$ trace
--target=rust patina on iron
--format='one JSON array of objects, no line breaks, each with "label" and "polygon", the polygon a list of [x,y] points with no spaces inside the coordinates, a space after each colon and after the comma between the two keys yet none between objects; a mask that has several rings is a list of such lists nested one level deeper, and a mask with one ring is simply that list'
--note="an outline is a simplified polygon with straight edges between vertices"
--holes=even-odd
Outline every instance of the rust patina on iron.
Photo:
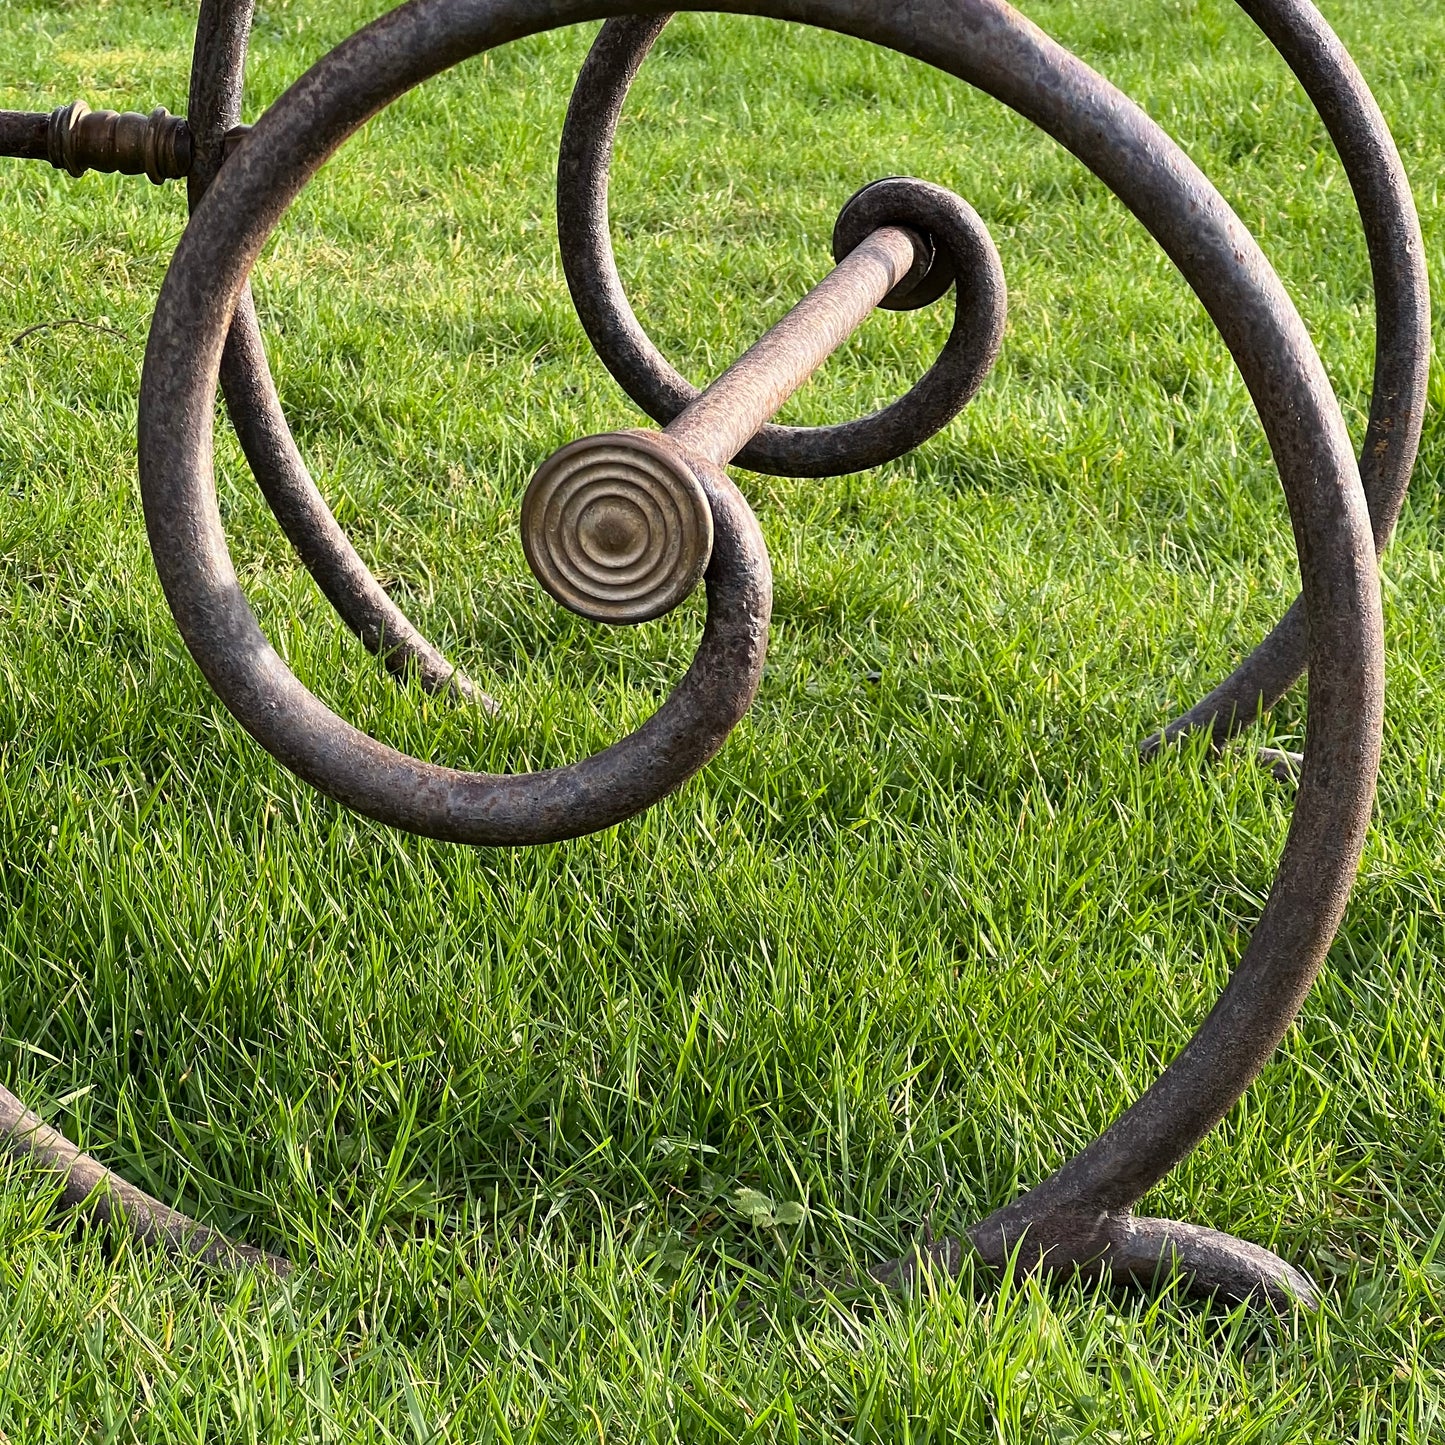
[{"label": "rust patina on iron", "polygon": [[[871,226],[869,215],[917,189],[924,202],[913,210],[955,217],[973,213],[957,198],[920,182],[893,180],[863,190],[848,203],[838,221],[838,266],[709,387],[694,395],[659,434],[630,431],[570,443],[542,465],[523,502],[523,548],[535,574],[554,598],[590,619],[633,624],[663,615],[688,595],[702,575],[711,545],[711,525],[690,468],[698,462],[721,468],[742,452],[785,402],[878,306],[911,304],[925,285],[935,299],[947,289],[955,269],[930,233],[894,224]],[[938,410],[937,425],[956,414],[982,382],[1001,345],[1006,306],[1002,265],[976,216],[967,234],[977,241],[976,305],[970,311],[967,370],[935,368],[932,390],[950,392]],[[962,306],[955,336],[964,332]]]},{"label": "rust patina on iron", "polygon": [[[599,0],[414,0],[363,29],[308,71],[241,140],[241,72],[253,0],[205,0],[186,130],[193,216],[162,289],[145,361],[139,426],[142,491],[156,566],[185,641],[231,712],[277,758],[331,797],[395,827],[461,842],[507,846],[569,837],[620,822],[678,786],[719,749],[752,700],[762,665],[771,597],[768,559],[752,511],[721,469],[731,457],[758,470],[819,476],[878,464],[924,442],[975,394],[996,354],[1005,301],[1002,272],[982,221],[957,197],[917,181],[874,182],[843,209],[834,252],[846,277],[848,257],[881,235],[908,238],[868,283],[850,284],[834,330],[798,322],[808,300],[701,399],[652,346],[621,290],[607,230],[607,170],[626,92],[668,15],[634,2],[625,18]],[[628,452],[619,433],[576,468],[544,464],[526,550],[541,577],[555,563],[561,600],[609,606],[632,587],[614,621],[673,607],[703,572],[709,616],[693,666],[652,720],[610,749],[568,767],[516,778],[462,773],[407,758],[345,724],[300,685],[262,635],[229,561],[210,468],[214,398],[219,384],[271,506],[338,611],[388,666],[442,688],[465,685],[393,607],[339,530],[295,451],[270,379],[248,290],[249,272],[272,229],[325,159],[368,118],[421,80],[488,48],[553,26],[609,16],[582,72],[564,130],[558,179],[563,262],[584,326],[622,387],[665,428]],[[1311,704],[1294,814],[1269,900],[1231,980],[1187,1047],[1111,1127],[1048,1178],[967,1231],[877,1270],[880,1279],[907,1280],[926,1259],[955,1270],[970,1251],[986,1262],[1143,1281],[1174,1270],[1195,1288],[1281,1304],[1315,1297],[1310,1281],[1274,1254],[1211,1229],[1133,1215],[1133,1205],[1195,1147],[1247,1088],[1283,1036],[1317,974],[1348,900],[1374,792],[1382,723],[1382,630],[1376,560],[1396,521],[1420,438],[1428,343],[1428,296],[1418,221],[1393,141],[1355,66],[1308,0],[1239,0],[1292,66],[1339,149],[1364,218],[1377,294],[1376,382],[1364,455],[1357,466],[1336,400],[1299,316],[1254,240],[1203,175],[1133,103],[1000,0],[890,7],[868,0],[715,0],[706,7],[825,26],[933,64],[1003,101],[1059,141],[1104,180],[1159,241],[1213,317],[1252,395],[1277,463],[1298,550],[1303,594],[1279,626],[1222,685],[1143,748],[1204,728],[1217,743],[1273,702],[1309,666]],[[873,307],[923,304],[956,286],[956,325],[937,363],[910,393],[872,417],[812,430],[766,424],[784,397]],[[5,1094],[0,1126],[146,1235],[192,1253],[239,1259],[239,1249],[114,1180]],[[52,134],[32,117],[0,113],[0,152],[50,159]],[[607,480],[645,455],[647,476]]]}]

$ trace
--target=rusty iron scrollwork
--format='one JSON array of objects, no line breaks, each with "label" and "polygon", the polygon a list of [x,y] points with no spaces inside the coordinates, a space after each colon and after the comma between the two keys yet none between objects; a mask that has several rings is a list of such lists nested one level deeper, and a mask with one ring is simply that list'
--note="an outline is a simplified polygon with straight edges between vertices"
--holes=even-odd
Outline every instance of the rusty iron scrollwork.
[{"label": "rusty iron scrollwork", "polygon": [[[554,841],[613,826],[675,790],[716,754],[752,702],[764,664],[772,579],[761,530],[726,466],[817,477],[880,465],[924,443],[975,396],[1000,350],[1007,302],[1003,268],[984,223],[965,201],[928,182],[893,176],[864,185],[839,213],[831,272],[714,384],[699,392],[676,372],[649,339],[620,285],[606,207],[614,138],[628,90],[670,15],[629,13],[594,0],[413,0],[367,26],[317,63],[248,132],[238,124],[252,0],[203,0],[188,118],[0,114],[0,153],[187,179],[193,213],[158,298],[141,384],[140,467],[146,522],[158,573],[185,643],[231,713],[281,763],[343,805],[399,829],[461,843],[508,846]],[[394,607],[331,516],[290,435],[272,384],[248,287],[251,269],[278,220],[326,159],[370,116],[431,75],[510,39],[610,13],[581,71],[563,131],[557,180],[560,252],[578,314],[603,363],[661,431],[626,430],[572,442],[540,465],[522,507],[522,546],[535,575],[557,602],[601,623],[632,624],[661,615],[704,584],[708,617],[692,666],[651,719],[600,754],[545,772],[507,777],[439,768],[388,748],[337,717],[292,674],[261,632],[229,559],[210,466],[213,401],[219,387],[265,497],[318,583],[354,632],[396,672],[489,705]],[[1377,294],[1376,378],[1364,451],[1357,463],[1335,395],[1297,311],[1254,239],[1206,178],[1148,115],[1001,0],[884,6],[868,0],[714,0],[705,7],[824,26],[931,64],[1004,102],[1067,148],[1107,184],[1159,242],[1208,310],[1249,388],[1274,455],[1298,544],[1302,597],[1220,686],[1140,746],[1145,755],[1192,731],[1221,744],[1310,671],[1309,719],[1293,819],[1266,907],[1220,999],[1157,1081],[1075,1158],[956,1238],[934,1241],[875,1272],[881,1280],[905,1281],[927,1262],[956,1271],[965,1259],[1136,1282],[1174,1271],[1191,1288],[1283,1304],[1317,1297],[1311,1280],[1276,1254],[1207,1227],[1136,1215],[1134,1205],[1190,1153],[1249,1087],[1301,1007],[1335,934],[1354,879],[1374,793],[1383,723],[1383,639],[1377,561],[1399,514],[1420,439],[1430,328],[1423,245],[1408,185],[1384,120],[1353,62],[1309,0],[1238,0],[1295,72],[1333,138],[1361,209]],[[824,428],[791,428],[771,422],[784,401],[875,309],[925,306],[954,291],[954,327],[935,363],[909,392],[875,414]],[[0,1131],[67,1174],[67,1202],[87,1201],[172,1248],[224,1262],[262,1258],[129,1188],[0,1091]]]}]

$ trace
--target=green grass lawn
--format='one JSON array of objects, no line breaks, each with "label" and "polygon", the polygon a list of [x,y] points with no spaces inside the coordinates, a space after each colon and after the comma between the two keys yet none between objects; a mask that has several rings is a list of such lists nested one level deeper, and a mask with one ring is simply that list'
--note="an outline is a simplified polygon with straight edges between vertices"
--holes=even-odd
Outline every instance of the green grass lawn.
[{"label": "green grass lawn", "polygon": [[[1137,222],[1069,156],[998,105],[923,67],[845,39],[749,20],[687,17],[670,28],[629,104],[613,191],[616,243],[639,315],[695,380],[714,374],[828,267],[833,217],[859,184],[903,171],[956,188],[989,223],[1008,273],[1012,309],[1001,365],[962,419],[912,457],[870,474],[822,482],[739,477],[769,539],[778,596],[761,696],[718,760],[673,799],[609,834],[526,852],[467,851],[392,834],[317,797],[252,744],[211,695],[176,634],[148,558],[135,479],[136,394],[150,308],[184,220],[182,189],[0,161],[0,1079],[132,1180],[302,1267],[291,1280],[207,1278],[53,1218],[46,1176],[6,1164],[0,1194],[0,1440],[37,1441],[1408,1441],[1445,1440],[1445,647],[1438,605],[1445,564],[1445,388],[1437,376],[1414,490],[1385,570],[1390,692],[1379,806],[1354,901],[1321,983],[1257,1087],[1145,1207],[1266,1243],[1322,1281],[1325,1310],[1278,1321],[1220,1305],[970,1276],[908,1300],[848,1289],[853,1270],[902,1251],[926,1226],[958,1231],[1044,1176],[1149,1084],[1207,1010],[1261,910],[1292,802],[1246,747],[1140,765],[1133,743],[1219,678],[1293,596],[1297,575],[1279,487],[1244,389],[1205,314]],[[525,569],[517,513],[531,470],[561,442],[641,420],[595,359],[571,310],[555,249],[552,168],[562,112],[591,27],[501,50],[428,84],[372,123],[305,194],[258,267],[257,294],[286,411],[336,513],[404,609],[503,705],[500,719],[396,687],[329,614],[262,507],[229,433],[218,432],[223,502],[243,579],[272,638],[319,695],[380,738],[451,764],[519,771],[591,752],[646,717],[692,656],[701,604],[635,630],[598,629],[559,610]],[[1316,116],[1277,57],[1228,0],[1028,0],[1029,14],[1137,98],[1196,158],[1260,238],[1308,320],[1357,437],[1367,408],[1374,331],[1369,267],[1347,184]],[[184,105],[193,12],[186,2],[0,3],[0,107]],[[1436,0],[1334,0],[1326,7],[1386,110],[1415,183],[1438,286],[1445,221],[1445,8]],[[949,308],[875,318],[784,414],[794,421],[840,420],[906,389],[943,339]],[[379,7],[374,0],[269,0],[254,35],[248,118]],[[1262,740],[1298,744],[1303,691],[1267,722]],[[797,1207],[760,1226],[756,1196]]]}]

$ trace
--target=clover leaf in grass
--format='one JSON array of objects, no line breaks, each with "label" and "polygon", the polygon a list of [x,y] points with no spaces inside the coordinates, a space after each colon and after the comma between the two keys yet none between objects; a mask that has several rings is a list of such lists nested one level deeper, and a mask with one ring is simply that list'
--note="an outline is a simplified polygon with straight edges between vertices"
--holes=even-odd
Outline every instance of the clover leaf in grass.
[{"label": "clover leaf in grass", "polygon": [[779,1226],[794,1228],[802,1224],[808,1213],[806,1206],[794,1201],[786,1201],[780,1205],[757,1189],[739,1188],[732,1193],[731,1200],[734,1210],[756,1227],[766,1228]]},{"label": "clover leaf in grass", "polygon": [[732,1207],[756,1226],[767,1227],[774,1223],[774,1205],[773,1200],[756,1189],[746,1188],[739,1188],[732,1193]]}]

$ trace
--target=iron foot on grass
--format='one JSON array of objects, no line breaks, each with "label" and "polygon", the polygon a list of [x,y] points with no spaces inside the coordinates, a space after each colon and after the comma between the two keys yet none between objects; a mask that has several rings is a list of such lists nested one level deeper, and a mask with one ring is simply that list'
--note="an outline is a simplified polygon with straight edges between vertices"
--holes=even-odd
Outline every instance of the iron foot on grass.
[{"label": "iron foot on grass", "polygon": [[1060,1216],[1035,1222],[1014,1240],[989,1219],[968,1231],[965,1239],[947,1238],[926,1242],[902,1257],[874,1268],[870,1276],[878,1283],[907,1292],[932,1270],[957,1278],[970,1256],[999,1273],[1010,1267],[1022,1273],[1069,1272],[1081,1278],[1136,1288],[1175,1282],[1187,1293],[1255,1303],[1281,1311],[1318,1305],[1320,1296],[1312,1279],[1272,1252],[1234,1236],[1200,1226],[1126,1213]]},{"label": "iron foot on grass", "polygon": [[[684,382],[645,334],[622,289],[608,232],[607,192],[614,137],[628,88],[669,17],[637,0],[413,0],[370,24],[316,64],[238,141],[241,74],[252,0],[203,0],[186,140],[193,215],[161,290],[146,355],[140,406],[140,468],[146,522],[159,575],[184,640],[226,706],[255,738],[307,782],[360,813],[416,834],[494,847],[555,841],[615,825],[677,788],[719,750],[752,701],[761,673],[771,606],[770,564],[755,517],[724,467],[817,477],[878,465],[915,448],[950,420],[979,388],[998,352],[1006,308],[1002,266],[983,222],[961,199],[925,182],[890,178],[864,187],[843,207],[834,236],[835,270],[706,391]],[[629,625],[662,615],[705,582],[708,619],[693,666],[651,720],[606,751],[568,766],[519,777],[460,772],[408,758],[351,727],[302,686],[261,632],[231,563],[217,503],[211,457],[214,398],[220,386],[264,494],[323,589],[359,636],[393,668],[436,688],[470,688],[392,606],[332,520],[290,437],[271,382],[248,289],[249,272],[277,222],[324,162],[368,118],[429,76],[509,40],[609,13],[579,78],[563,132],[557,192],[562,259],[578,313],[604,364],[663,431],[623,431],[570,443],[539,468],[522,507],[522,547],[542,586],[563,605],[598,622]],[[1298,313],[1256,242],[1205,177],[1142,110],[1000,0],[890,6],[852,0],[701,0],[695,5],[830,27],[934,65],[1000,99],[1075,153],[1149,229],[1209,310],[1253,397],[1276,461],[1298,548],[1303,593],[1278,626],[1217,689],[1141,746],[1144,752],[1200,729],[1217,745],[1282,695],[1309,664],[1312,702],[1293,821],[1267,905],[1230,981],[1189,1044],[1124,1114],[1048,1179],[968,1232],[968,1247],[987,1263],[1139,1281],[1170,1273],[1194,1288],[1281,1303],[1314,1299],[1310,1281],[1273,1254],[1206,1228],[1133,1216],[1133,1205],[1194,1149],[1246,1090],[1290,1026],[1333,940],[1353,882],[1374,792],[1382,725],[1382,627],[1376,560],[1397,519],[1420,437],[1428,344],[1428,299],[1419,226],[1399,159],[1376,105],[1345,51],[1308,0],[1239,0],[1292,66],[1336,143],[1361,209],[1376,283],[1376,380],[1364,453],[1357,465],[1338,403]],[[796,429],[770,423],[783,401],[876,309],[926,305],[954,290],[954,328],[936,363],[907,395],[874,415],[831,427]],[[0,117],[0,153],[38,154],[41,117]],[[957,1270],[965,1245],[945,1240],[878,1273],[904,1283],[924,1259]],[[127,156],[161,154],[130,122]],[[177,159],[179,123],[155,116]]]}]

